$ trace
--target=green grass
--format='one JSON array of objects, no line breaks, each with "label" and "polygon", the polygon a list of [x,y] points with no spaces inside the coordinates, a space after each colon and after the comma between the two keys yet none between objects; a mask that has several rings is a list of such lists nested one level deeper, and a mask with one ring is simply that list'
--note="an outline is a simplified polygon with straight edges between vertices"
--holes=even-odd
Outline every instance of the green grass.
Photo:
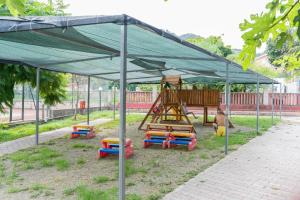
[{"label": "green grass", "polygon": [[[130,114],[126,116],[126,123],[129,124],[133,123],[140,122],[144,119],[145,115],[143,114]],[[119,119],[115,119],[117,120],[110,121],[106,123],[96,126],[97,128],[102,129],[111,129],[116,128],[120,125],[120,121]]]},{"label": "green grass", "polygon": [[64,159],[59,159],[55,161],[55,165],[58,171],[62,171],[67,170],[70,166],[70,165],[69,161],[68,161]]},{"label": "green grass", "polygon": [[[95,189],[86,185],[81,185],[74,188],[68,189],[64,191],[64,194],[67,195],[67,196],[76,194],[78,200],[117,200],[118,198],[118,188],[114,187],[109,189],[103,190]],[[126,196],[126,200],[143,200],[141,199],[143,198],[136,194],[127,194]]]},{"label": "green grass", "polygon": [[[256,128],[256,116],[233,116],[232,115],[231,120],[234,125],[244,126],[250,128]],[[260,116],[259,119],[259,124],[260,130],[264,132],[265,131],[272,126],[272,121],[271,117],[267,116]],[[274,123],[276,124],[280,122],[280,119],[278,118],[274,118]]]},{"label": "green grass", "polygon": [[[142,173],[143,174],[147,173],[147,169],[142,167],[137,167],[134,165],[134,161],[132,160],[126,160],[125,165],[125,177],[128,177],[138,173]],[[116,162],[116,167],[117,165],[116,169],[115,178],[117,178],[119,174],[118,166],[118,162]]]},{"label": "green grass", "polygon": [[[0,181],[4,176],[5,178],[5,168],[4,164],[2,160],[0,160]],[[0,182],[1,184],[1,180]]]},{"label": "green grass", "polygon": [[201,159],[208,159],[208,155],[204,153],[201,153],[200,156]]},{"label": "green grass", "polygon": [[50,188],[43,184],[35,183],[37,184],[33,184],[29,189],[30,192],[32,193],[31,198],[37,198],[37,197],[42,195],[47,196],[54,195],[54,193],[50,191]]},{"label": "green grass", "polygon": [[81,157],[82,158],[78,158],[76,163],[79,165],[81,165],[81,166],[85,164],[86,162],[86,160],[85,159]]},{"label": "green grass", "polygon": [[[0,143],[13,140],[27,136],[35,134],[35,124],[27,124],[25,125],[21,125],[14,127],[10,128],[6,128],[6,126],[2,125],[0,127]],[[86,115],[78,115],[78,119],[74,121],[73,117],[69,117],[64,119],[58,120],[54,120],[47,122],[49,123],[41,124],[40,127],[40,133],[66,127],[83,122],[86,120]],[[98,111],[90,114],[90,120],[94,120],[100,118],[112,118],[113,112],[111,111]]]},{"label": "green grass", "polygon": [[53,149],[46,147],[38,147],[40,148],[35,148],[27,150],[21,151],[16,152],[8,156],[9,159],[18,166],[20,166],[23,170],[36,168],[37,167],[42,167],[40,168],[46,167],[50,167],[54,165],[53,161],[59,157],[61,157],[61,154],[57,151]]},{"label": "green grass", "polygon": [[24,188],[12,187],[10,187],[7,192],[10,193],[17,193],[25,191],[26,191],[30,188],[25,188],[27,187]]},{"label": "green grass", "polygon": [[89,144],[81,143],[75,143],[77,144],[73,144],[72,147],[72,148],[79,149],[92,149],[96,147],[94,146]]},{"label": "green grass", "polygon": [[6,184],[11,185],[19,178],[19,175],[17,173],[15,168],[14,167],[10,175],[6,177]]},{"label": "green grass", "polygon": [[95,183],[99,184],[100,183],[104,183],[110,181],[110,178],[106,176],[96,176],[98,177],[94,177],[93,180]]},{"label": "green grass", "polygon": [[[243,131],[232,133],[229,134],[229,147],[233,147],[231,148],[234,149],[233,146],[246,144],[248,141],[257,136],[256,131],[254,130],[251,130],[247,131]],[[201,148],[205,149],[212,150],[225,147],[224,146],[225,141],[225,137],[218,137],[214,135],[210,135],[203,138],[199,140],[198,145]],[[251,129],[255,129],[256,127],[256,117],[254,116],[233,116],[231,119],[234,125],[242,126],[247,127]],[[272,122],[271,117],[260,117],[259,119],[260,129],[260,133],[264,133],[266,131],[272,126]],[[274,122],[275,124],[279,123],[279,119],[275,119]]]}]

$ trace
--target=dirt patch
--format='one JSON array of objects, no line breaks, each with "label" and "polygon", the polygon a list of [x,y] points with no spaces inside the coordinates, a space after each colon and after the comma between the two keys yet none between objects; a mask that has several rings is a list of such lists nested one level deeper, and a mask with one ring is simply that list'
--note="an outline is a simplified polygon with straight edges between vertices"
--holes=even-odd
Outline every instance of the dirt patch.
[{"label": "dirt patch", "polygon": [[[89,140],[83,139],[75,139],[71,140],[66,137],[54,140],[41,145],[37,148],[47,148],[58,153],[56,158],[49,158],[49,166],[41,164],[32,164],[31,168],[23,168],[26,163],[22,163],[15,162],[6,155],[1,162],[5,169],[1,181],[0,193],[1,199],[17,200],[22,199],[76,199],[76,193],[72,192],[78,185],[85,185],[91,188],[103,191],[112,189],[117,187],[118,167],[118,161],[117,157],[113,156],[97,160],[97,150],[100,146],[99,141],[103,138],[108,136],[113,137],[118,137],[118,129],[111,129],[107,130],[103,130],[94,138]],[[154,146],[147,149],[143,149],[143,142],[144,136],[143,132],[137,130],[138,123],[129,124],[127,131],[127,137],[132,139],[134,144],[134,156],[127,161],[127,166],[126,189],[127,193],[136,194],[138,199],[158,199],[164,195],[190,179],[206,168],[215,163],[223,157],[223,147],[208,149],[198,145],[194,151],[187,151],[187,147],[181,147],[163,150],[160,146]],[[195,127],[197,131],[197,137],[200,142],[202,138],[210,137],[213,133],[212,127],[202,127],[199,123],[195,123]],[[62,160],[68,164],[65,169],[60,170],[56,165],[57,160]],[[236,127],[230,131],[235,132],[249,131],[251,129],[243,127]],[[12,176],[10,181],[7,180]]]}]

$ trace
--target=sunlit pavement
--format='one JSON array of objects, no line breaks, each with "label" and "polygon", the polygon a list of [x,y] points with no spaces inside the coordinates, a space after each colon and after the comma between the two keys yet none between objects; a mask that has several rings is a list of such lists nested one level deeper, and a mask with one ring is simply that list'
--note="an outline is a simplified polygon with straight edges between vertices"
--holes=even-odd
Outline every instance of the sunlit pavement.
[{"label": "sunlit pavement", "polygon": [[232,153],[214,165],[198,175],[186,183],[164,197],[164,200],[245,200],[300,200],[300,117],[284,117],[281,124],[272,128],[262,136],[257,137],[241,147],[236,151]]}]

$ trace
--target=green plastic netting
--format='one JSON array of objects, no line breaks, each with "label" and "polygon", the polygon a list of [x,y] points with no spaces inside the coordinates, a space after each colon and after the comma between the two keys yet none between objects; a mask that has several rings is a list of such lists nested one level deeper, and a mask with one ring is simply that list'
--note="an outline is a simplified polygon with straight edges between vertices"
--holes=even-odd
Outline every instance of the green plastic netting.
[{"label": "green plastic netting", "polygon": [[[0,62],[15,62],[54,71],[72,73],[92,76],[114,81],[118,81],[120,77],[120,40],[121,36],[120,28],[124,23],[124,15],[118,16],[60,17],[34,17],[22,19],[10,17],[0,17]],[[179,39],[179,38],[128,16],[128,28],[127,37],[127,79],[129,83],[134,82],[155,82],[160,80],[163,75],[181,75],[186,81],[195,82],[224,82],[226,79],[226,66],[229,62],[229,80],[233,83],[256,83],[258,78],[260,83],[272,83],[273,80],[249,70],[245,71],[238,65]]]}]

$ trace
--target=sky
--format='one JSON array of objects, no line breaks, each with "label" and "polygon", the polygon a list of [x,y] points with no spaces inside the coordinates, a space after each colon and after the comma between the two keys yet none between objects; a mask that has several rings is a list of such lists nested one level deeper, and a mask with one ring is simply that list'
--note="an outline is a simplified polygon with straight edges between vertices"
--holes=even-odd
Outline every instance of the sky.
[{"label": "sky", "polygon": [[239,29],[239,24],[245,19],[249,19],[250,14],[260,13],[260,12],[264,11],[266,3],[271,0],[169,0],[166,2],[163,0],[84,0],[65,0],[64,2],[70,5],[66,12],[70,13],[73,15],[105,15],[126,14],[159,28],[170,31],[178,35],[181,35],[187,33],[193,33],[205,37],[212,35],[222,36],[225,44],[230,45],[234,48],[242,48],[243,42],[241,38],[242,33]]}]

